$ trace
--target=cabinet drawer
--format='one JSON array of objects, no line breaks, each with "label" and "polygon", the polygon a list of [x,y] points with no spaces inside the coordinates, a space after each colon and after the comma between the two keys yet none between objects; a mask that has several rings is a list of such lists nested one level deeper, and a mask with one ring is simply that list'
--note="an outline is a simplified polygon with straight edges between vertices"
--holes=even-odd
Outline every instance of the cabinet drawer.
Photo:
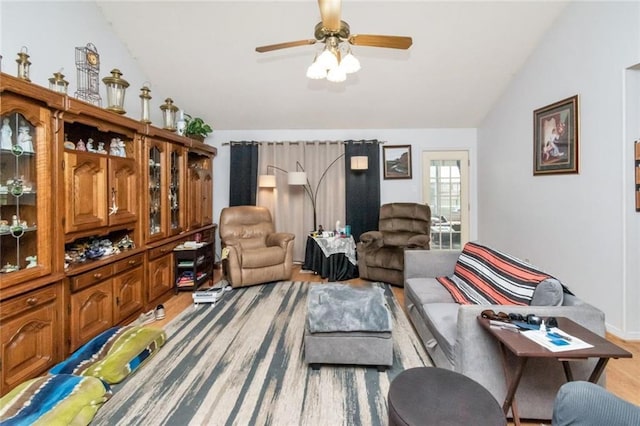
[{"label": "cabinet drawer", "polygon": [[154,259],[163,255],[165,255],[171,253],[178,243],[176,242],[171,242],[173,243],[166,244],[162,246],[155,248],[149,250],[149,259]]},{"label": "cabinet drawer", "polygon": [[90,286],[99,282],[113,275],[113,265],[106,265],[75,277],[71,278],[71,291],[77,291]]},{"label": "cabinet drawer", "polygon": [[49,286],[49,287],[37,290],[17,297],[4,302],[1,304],[0,315],[0,319],[4,320],[5,319],[42,305],[56,299],[57,293],[55,286]]},{"label": "cabinet drawer", "polygon": [[132,256],[126,259],[124,259],[113,264],[113,274],[117,274],[131,268],[142,265],[144,261],[143,254]]}]

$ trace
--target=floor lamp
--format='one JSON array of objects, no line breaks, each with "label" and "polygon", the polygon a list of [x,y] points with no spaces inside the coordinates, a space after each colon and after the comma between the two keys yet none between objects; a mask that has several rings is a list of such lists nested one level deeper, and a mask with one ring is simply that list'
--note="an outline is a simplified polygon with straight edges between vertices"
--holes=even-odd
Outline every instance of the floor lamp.
[{"label": "floor lamp", "polygon": [[[288,174],[288,185],[304,186],[303,187],[312,204],[313,212],[313,231],[317,230],[317,200],[318,190],[327,173],[334,164],[341,158],[345,156],[344,152],[331,162],[323,172],[316,185],[314,190],[309,181],[304,167],[296,160],[296,171],[288,171],[279,167],[271,165],[267,165],[267,174],[270,168],[281,171]],[[368,156],[355,156],[351,158],[351,170],[368,170]],[[262,188],[276,188],[275,175],[260,175],[258,181],[258,186]]]}]

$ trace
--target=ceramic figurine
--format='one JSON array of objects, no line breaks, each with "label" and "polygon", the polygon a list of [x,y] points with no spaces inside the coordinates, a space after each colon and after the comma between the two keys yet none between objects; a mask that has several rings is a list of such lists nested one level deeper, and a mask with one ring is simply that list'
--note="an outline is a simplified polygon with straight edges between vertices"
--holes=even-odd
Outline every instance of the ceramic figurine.
[{"label": "ceramic figurine", "polygon": [[87,151],[87,149],[85,143],[81,138],[76,145],[76,150],[79,151]]},{"label": "ceramic figurine", "polygon": [[1,138],[1,149],[5,149],[10,150],[13,144],[12,141],[12,136],[13,132],[10,126],[8,118],[4,118],[2,127],[0,128]]},{"label": "ceramic figurine", "polygon": [[113,156],[121,156],[120,153],[120,151],[118,143],[118,139],[114,138],[112,138],[109,147],[109,154]]},{"label": "ceramic figurine", "polygon": [[25,269],[32,268],[37,266],[37,256],[33,255],[35,256],[29,256],[24,259],[28,262],[28,263],[25,268]]},{"label": "ceramic figurine", "polygon": [[107,153],[105,149],[104,148],[104,142],[98,142],[98,146],[97,147],[96,152],[101,154],[105,154]]},{"label": "ceramic figurine", "polygon": [[18,143],[22,148],[24,152],[34,152],[32,140],[32,137],[30,133],[30,127],[23,121],[21,121],[21,125],[18,129]]},{"label": "ceramic figurine", "polygon": [[96,152],[96,150],[94,146],[94,142],[92,138],[89,138],[86,144],[86,150],[89,152]]},{"label": "ceramic figurine", "polygon": [[122,157],[126,157],[125,144],[121,139],[118,139],[118,146],[121,158]]},{"label": "ceramic figurine", "polygon": [[11,264],[7,262],[7,264],[3,267],[0,269],[0,273],[8,273],[13,272],[19,270],[19,266],[15,265],[11,265]]}]

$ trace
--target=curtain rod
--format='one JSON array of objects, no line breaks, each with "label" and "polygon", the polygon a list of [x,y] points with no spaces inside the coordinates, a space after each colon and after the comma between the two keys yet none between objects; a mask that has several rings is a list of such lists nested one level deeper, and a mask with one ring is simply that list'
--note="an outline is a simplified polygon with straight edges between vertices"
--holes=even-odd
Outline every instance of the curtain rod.
[{"label": "curtain rod", "polygon": [[373,139],[374,140],[356,140],[334,141],[234,141],[226,142],[222,143],[222,146],[237,145],[257,145],[270,144],[283,145],[286,143],[294,145],[301,144],[309,145],[318,143],[323,144],[335,144],[340,143],[345,144],[349,143],[358,144],[383,144],[387,141],[381,141]]}]

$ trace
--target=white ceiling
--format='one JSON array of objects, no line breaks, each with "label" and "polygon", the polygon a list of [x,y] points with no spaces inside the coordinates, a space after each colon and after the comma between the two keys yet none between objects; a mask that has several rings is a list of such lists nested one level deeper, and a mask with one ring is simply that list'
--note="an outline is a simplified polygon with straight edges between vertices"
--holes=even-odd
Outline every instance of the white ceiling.
[{"label": "white ceiling", "polygon": [[98,2],[105,17],[150,81],[154,91],[165,93],[190,114],[203,117],[217,129],[229,130],[246,129],[470,128],[477,127],[566,4],[558,1],[466,1],[379,1],[343,0],[342,19],[349,23],[352,33],[400,35],[413,37],[413,45],[408,51],[354,46],[352,51],[360,60],[363,69],[343,83],[309,80],[304,73],[322,44],[298,47],[266,53],[255,53],[255,46],[312,38],[315,24],[321,20],[315,0],[282,1],[154,1]]}]

